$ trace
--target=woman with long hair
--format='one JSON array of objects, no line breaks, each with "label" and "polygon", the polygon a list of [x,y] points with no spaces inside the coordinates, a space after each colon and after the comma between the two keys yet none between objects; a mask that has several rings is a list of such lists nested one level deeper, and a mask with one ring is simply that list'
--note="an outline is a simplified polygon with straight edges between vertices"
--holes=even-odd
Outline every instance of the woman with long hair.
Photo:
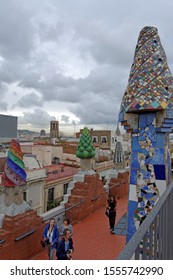
[{"label": "woman with long hair", "polygon": [[109,210],[109,219],[110,231],[112,234],[116,234],[114,232],[115,221],[116,217],[116,212],[117,208],[116,210],[117,202],[117,197],[113,195],[110,195],[110,196],[107,202],[107,207]]},{"label": "woman with long hair", "polygon": [[54,258],[54,252],[57,247],[58,240],[59,236],[59,233],[56,225],[55,220],[54,218],[51,218],[49,222],[45,227],[43,232],[43,236],[45,243],[47,247],[48,252],[49,260],[53,260]]}]

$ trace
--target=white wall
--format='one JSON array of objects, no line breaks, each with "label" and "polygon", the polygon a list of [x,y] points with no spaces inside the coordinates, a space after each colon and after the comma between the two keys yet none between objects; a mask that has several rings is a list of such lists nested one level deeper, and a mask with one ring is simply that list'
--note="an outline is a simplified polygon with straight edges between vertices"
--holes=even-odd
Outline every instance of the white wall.
[{"label": "white wall", "polygon": [[34,170],[26,171],[27,175],[27,191],[26,189],[27,197],[27,202],[31,205],[32,209],[37,211],[38,214],[40,214],[44,212],[44,195],[45,181],[44,181],[46,177],[46,169],[36,169],[38,170]]},{"label": "white wall", "polygon": [[25,163],[25,168],[29,170],[33,170],[35,168],[40,168],[40,166],[38,162],[35,158],[36,157],[31,156],[27,157],[29,156],[24,156],[23,159],[24,165]]},{"label": "white wall", "polygon": [[63,147],[56,146],[50,145],[22,145],[21,148],[23,153],[26,153],[34,155],[38,161],[41,167],[47,166],[52,164],[52,161],[54,157],[56,157],[60,158],[61,163],[63,159]]},{"label": "white wall", "polygon": [[62,162],[63,156],[63,147],[57,146],[52,146],[52,161],[54,157],[58,157],[60,160],[60,162]]}]

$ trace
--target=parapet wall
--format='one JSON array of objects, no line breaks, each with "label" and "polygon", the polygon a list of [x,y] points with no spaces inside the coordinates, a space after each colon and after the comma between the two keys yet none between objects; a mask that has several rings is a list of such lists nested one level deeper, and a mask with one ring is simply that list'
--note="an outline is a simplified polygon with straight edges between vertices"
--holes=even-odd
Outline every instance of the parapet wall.
[{"label": "parapet wall", "polygon": [[[66,215],[71,219],[69,220],[73,223],[78,222],[90,215],[98,209],[106,205],[107,199],[107,194],[102,182],[99,178],[98,174],[91,175],[85,175],[84,182],[76,182],[68,202],[65,206],[67,210],[70,206],[71,210],[66,211]],[[113,177],[110,182],[110,194],[117,195],[119,199],[123,196],[128,194],[129,178],[129,172],[119,173],[117,180]],[[77,204],[79,205],[76,207],[72,207]]]},{"label": "parapet wall", "polygon": [[111,178],[110,181],[109,185],[110,195],[115,195],[119,198],[121,198],[126,195],[128,195],[129,187],[129,172],[127,171],[123,173],[118,173],[118,178]]},{"label": "parapet wall", "polygon": [[0,229],[0,260],[26,260],[30,259],[43,250],[40,244],[40,242],[43,230],[44,224],[41,217],[37,216],[36,211],[30,210],[29,211],[15,216],[5,216],[2,229]]},{"label": "parapet wall", "polygon": [[66,214],[70,219],[72,223],[78,222],[94,212],[98,209],[105,205],[107,199],[107,195],[105,189],[104,189],[102,180],[100,180],[98,174],[95,174],[91,175],[85,175],[84,182],[76,182],[68,202],[65,206],[67,208],[72,207],[76,204],[80,203],[79,206],[69,209]]}]

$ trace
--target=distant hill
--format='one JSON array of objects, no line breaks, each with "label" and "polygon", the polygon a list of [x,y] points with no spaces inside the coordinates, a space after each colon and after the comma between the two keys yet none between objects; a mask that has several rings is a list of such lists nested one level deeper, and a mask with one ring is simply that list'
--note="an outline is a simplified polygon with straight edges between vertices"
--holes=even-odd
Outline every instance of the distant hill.
[{"label": "distant hill", "polygon": [[17,133],[20,134],[31,134],[38,133],[39,135],[39,132],[27,130],[25,129],[21,129],[17,130]]}]

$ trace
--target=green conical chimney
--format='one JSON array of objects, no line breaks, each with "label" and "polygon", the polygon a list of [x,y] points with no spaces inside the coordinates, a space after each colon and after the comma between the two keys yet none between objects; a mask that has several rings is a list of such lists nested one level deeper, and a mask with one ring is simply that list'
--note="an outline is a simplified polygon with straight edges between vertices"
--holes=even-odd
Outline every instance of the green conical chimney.
[{"label": "green conical chimney", "polygon": [[79,158],[84,159],[88,159],[86,158],[90,159],[94,157],[95,155],[95,149],[92,144],[92,141],[88,128],[85,127],[83,130],[76,152],[76,156]]}]

